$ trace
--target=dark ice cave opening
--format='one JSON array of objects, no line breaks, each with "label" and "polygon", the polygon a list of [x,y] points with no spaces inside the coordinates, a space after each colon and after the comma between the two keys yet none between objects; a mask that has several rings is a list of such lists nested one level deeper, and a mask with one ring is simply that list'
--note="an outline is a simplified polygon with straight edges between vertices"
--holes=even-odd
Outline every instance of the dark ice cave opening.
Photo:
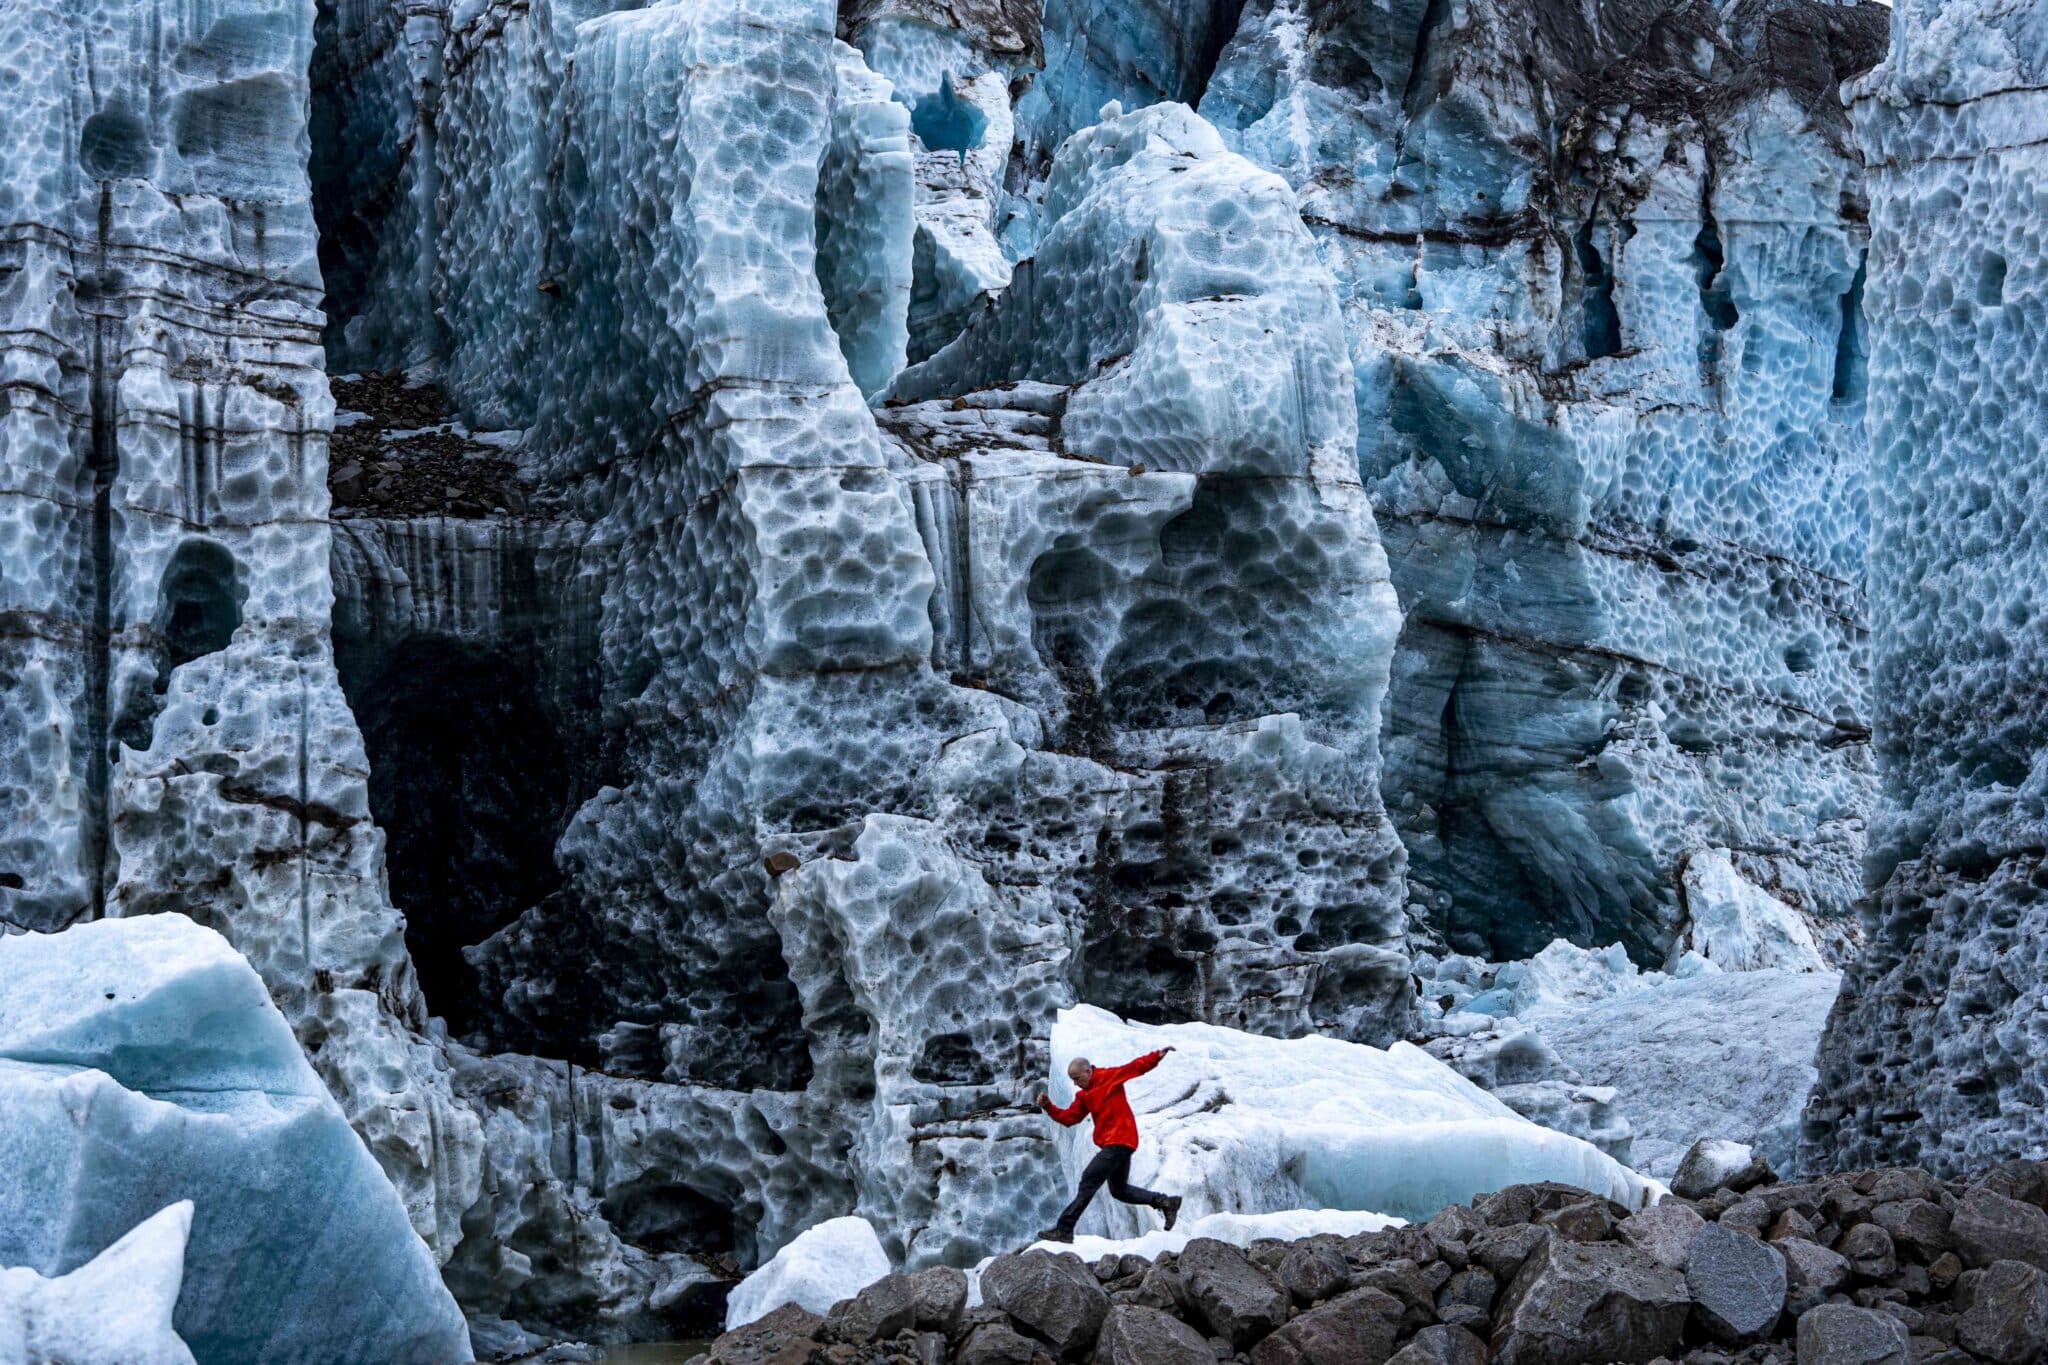
[{"label": "dark ice cave opening", "polygon": [[1585,357],[1590,360],[1616,355],[1621,349],[1621,327],[1613,295],[1616,277],[1593,239],[1594,220],[1590,215],[1573,238],[1575,257],[1581,273],[1582,338]]},{"label": "dark ice cave opening", "polygon": [[1837,403],[1855,402],[1863,398],[1867,381],[1867,344],[1863,311],[1863,301],[1868,257],[1860,262],[1849,288],[1842,297],[1840,326],[1835,349],[1832,399]]},{"label": "dark ice cave opening", "polygon": [[647,1250],[701,1255],[731,1254],[735,1244],[731,1204],[681,1184],[652,1177],[643,1177],[609,1187],[599,1210],[628,1241]]},{"label": "dark ice cave opening", "polygon": [[108,107],[97,112],[85,120],[79,139],[79,161],[87,174],[97,180],[148,177],[156,161],[147,128],[136,114],[122,107]]},{"label": "dark ice cave opening", "polygon": [[1723,350],[1722,335],[1735,327],[1740,315],[1725,272],[1725,252],[1715,223],[1711,216],[1704,216],[1694,242],[1693,261],[1701,307],[1710,325],[1698,343],[1699,363],[1702,383],[1712,383],[1719,372]]},{"label": "dark ice cave opening", "polygon": [[156,628],[163,643],[164,665],[158,669],[157,691],[166,688],[170,670],[226,647],[241,621],[241,604],[247,590],[239,585],[234,556],[215,541],[187,540],[175,550],[161,580]]},{"label": "dark ice cave opening", "polygon": [[963,153],[980,147],[989,122],[979,108],[959,98],[949,75],[942,78],[939,90],[918,101],[912,112],[911,129],[930,151],[951,150]]},{"label": "dark ice cave opening", "polygon": [[341,682],[362,731],[370,768],[368,791],[372,815],[387,837],[386,863],[392,902],[407,915],[407,941],[428,1006],[460,1035],[477,1028],[487,1005],[462,950],[485,939],[554,890],[561,880],[552,853],[571,808],[573,777],[557,728],[543,704],[536,652],[527,647],[488,647],[437,636],[411,636],[371,664],[344,658]]},{"label": "dark ice cave opening", "polygon": [[318,257],[326,295],[327,337],[331,352],[363,305],[385,217],[402,202],[404,162],[422,138],[418,130],[391,127],[397,115],[378,83],[389,80],[402,46],[407,11],[401,6],[342,5],[338,0],[317,0],[308,110],[309,157],[307,167],[318,234]]},{"label": "dark ice cave opening", "polygon": [[1980,270],[1975,301],[1982,307],[1999,307],[2003,305],[2008,266],[2004,257],[1994,252],[1986,254]]},{"label": "dark ice cave opening", "polygon": [[1196,54],[1183,90],[1177,98],[1191,107],[1198,107],[1227,47],[1234,38],[1242,20],[1243,0],[1220,0],[1207,13],[1208,25],[1200,32],[1201,46]]}]

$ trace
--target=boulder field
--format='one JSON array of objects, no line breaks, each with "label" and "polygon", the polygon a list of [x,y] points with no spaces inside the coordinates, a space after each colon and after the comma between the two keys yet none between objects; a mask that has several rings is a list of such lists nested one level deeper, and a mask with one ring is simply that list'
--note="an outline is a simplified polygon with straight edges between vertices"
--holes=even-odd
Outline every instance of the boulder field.
[{"label": "boulder field", "polygon": [[976,1307],[966,1273],[941,1267],[884,1278],[820,1316],[791,1304],[719,1339],[696,1365],[1206,1365],[1223,1360],[1254,1365],[1572,1365],[1582,1362],[1784,1365],[2024,1365],[2048,1354],[2048,1162],[2012,1161],[1965,1179],[1939,1180],[1916,1168],[1876,1169],[1784,1184],[1753,1163],[1697,1198],[1672,1197],[1639,1212],[1561,1184],[1519,1184],[1440,1211],[1426,1223],[1349,1236],[1259,1241],[1244,1250],[1207,1238],[1155,1259],[1115,1255],[1093,1262],[1038,1250],[998,1258],[982,1269]]}]

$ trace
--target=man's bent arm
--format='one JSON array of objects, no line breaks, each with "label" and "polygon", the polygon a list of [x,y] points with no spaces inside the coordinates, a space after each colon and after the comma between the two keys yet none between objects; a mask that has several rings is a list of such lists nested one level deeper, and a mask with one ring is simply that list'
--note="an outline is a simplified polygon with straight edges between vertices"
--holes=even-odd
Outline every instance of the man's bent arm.
[{"label": "man's bent arm", "polygon": [[1085,1113],[1078,1094],[1072,1104],[1063,1107],[1053,1104],[1047,1096],[1041,1095],[1038,1102],[1048,1115],[1063,1126],[1075,1126]]}]

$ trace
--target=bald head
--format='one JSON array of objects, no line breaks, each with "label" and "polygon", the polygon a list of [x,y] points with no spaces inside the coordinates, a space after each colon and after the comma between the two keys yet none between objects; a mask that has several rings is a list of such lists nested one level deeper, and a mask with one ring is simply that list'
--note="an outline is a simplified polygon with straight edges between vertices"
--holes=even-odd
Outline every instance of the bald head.
[{"label": "bald head", "polygon": [[1068,1063],[1067,1074],[1077,1087],[1086,1088],[1092,1079],[1095,1069],[1090,1061],[1084,1058],[1077,1058]]}]

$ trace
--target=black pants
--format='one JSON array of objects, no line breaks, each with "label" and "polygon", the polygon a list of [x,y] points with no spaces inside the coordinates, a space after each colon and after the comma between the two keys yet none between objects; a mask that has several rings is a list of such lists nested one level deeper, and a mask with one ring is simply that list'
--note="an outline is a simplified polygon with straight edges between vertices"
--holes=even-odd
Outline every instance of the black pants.
[{"label": "black pants", "polygon": [[1129,1171],[1134,1149],[1120,1146],[1102,1147],[1084,1169],[1075,1198],[1060,1214],[1056,1226],[1070,1234],[1097,1192],[1106,1182],[1113,1197],[1122,1202],[1159,1208],[1166,1204],[1168,1196],[1129,1183]]}]

